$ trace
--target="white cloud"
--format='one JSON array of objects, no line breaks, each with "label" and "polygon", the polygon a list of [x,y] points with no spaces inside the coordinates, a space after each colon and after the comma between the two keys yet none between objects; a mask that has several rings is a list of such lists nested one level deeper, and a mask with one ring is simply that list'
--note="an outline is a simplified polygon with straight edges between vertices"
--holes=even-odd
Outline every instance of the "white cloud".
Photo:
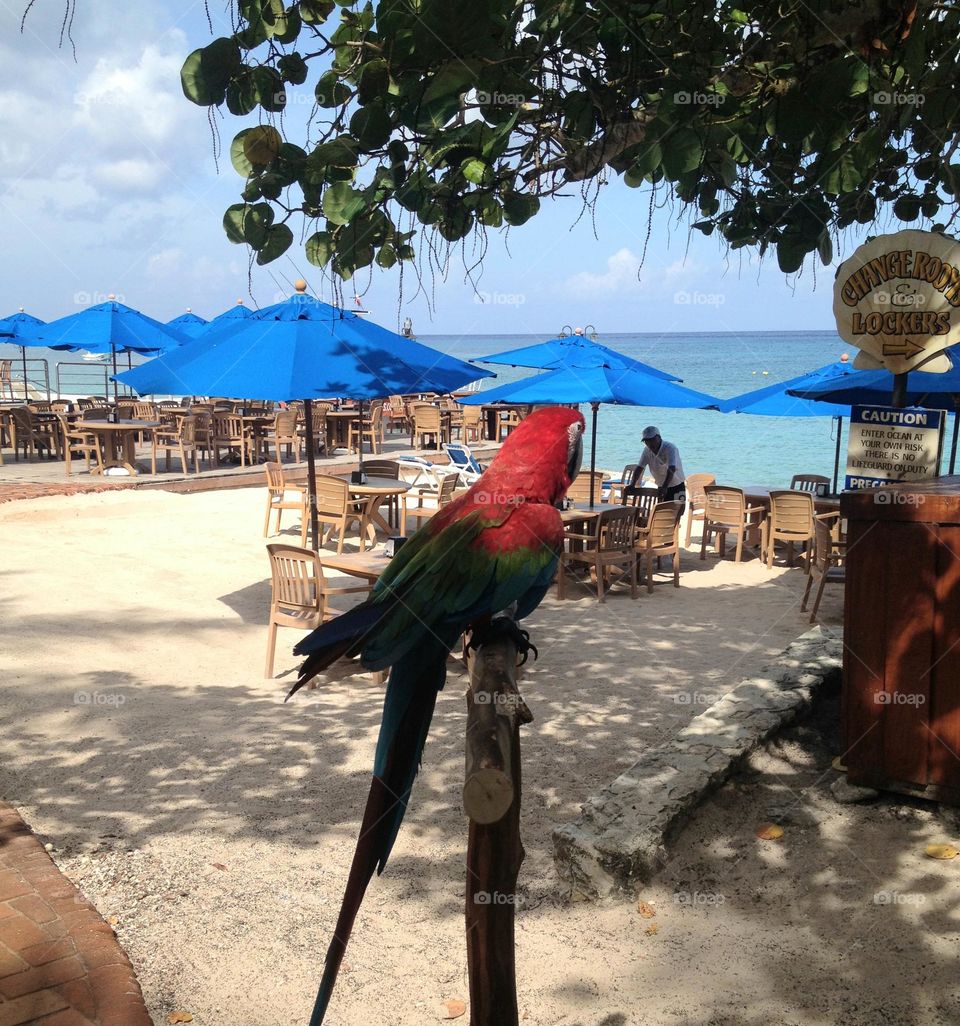
[{"label": "white cloud", "polygon": [[139,158],[129,158],[98,164],[93,167],[92,175],[95,180],[112,190],[121,190],[127,192],[147,192],[153,190],[166,175],[166,168],[157,162]]},{"label": "white cloud", "polygon": [[568,278],[561,286],[562,291],[581,297],[591,297],[617,292],[621,290],[639,287],[637,277],[641,259],[628,248],[623,247],[608,258],[606,271],[602,273],[583,271]]}]

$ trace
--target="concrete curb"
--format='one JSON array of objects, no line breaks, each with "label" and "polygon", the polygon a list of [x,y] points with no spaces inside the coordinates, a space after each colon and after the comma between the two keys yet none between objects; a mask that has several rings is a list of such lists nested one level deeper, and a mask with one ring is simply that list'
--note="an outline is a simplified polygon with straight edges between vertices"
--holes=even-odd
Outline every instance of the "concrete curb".
[{"label": "concrete curb", "polygon": [[743,681],[693,720],[668,742],[649,751],[637,763],[583,805],[580,818],[553,830],[554,859],[558,874],[575,900],[604,898],[620,894],[634,895],[668,860],[668,846],[699,802],[733,773],[739,763],[782,726],[803,711],[824,681],[839,672],[842,661],[842,637],[818,626],[793,642],[776,662],[758,676]]}]

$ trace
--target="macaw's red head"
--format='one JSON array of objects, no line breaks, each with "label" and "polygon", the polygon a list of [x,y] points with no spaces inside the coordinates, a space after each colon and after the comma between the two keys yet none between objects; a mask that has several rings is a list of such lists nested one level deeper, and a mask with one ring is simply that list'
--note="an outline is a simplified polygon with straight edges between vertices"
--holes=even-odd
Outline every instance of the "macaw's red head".
[{"label": "macaw's red head", "polygon": [[564,407],[551,407],[534,412],[524,419],[509,435],[482,479],[485,488],[523,497],[526,501],[556,503],[564,496],[581,466],[585,420],[579,411]]}]

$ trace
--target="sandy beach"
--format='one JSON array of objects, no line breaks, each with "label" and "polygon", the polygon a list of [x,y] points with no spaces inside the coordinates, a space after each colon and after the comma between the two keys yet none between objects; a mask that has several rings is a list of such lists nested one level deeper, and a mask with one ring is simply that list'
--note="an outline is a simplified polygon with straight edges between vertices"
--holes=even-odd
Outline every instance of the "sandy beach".
[{"label": "sandy beach", "polygon": [[[157,1024],[173,1009],[188,1009],[199,1026],[260,1026],[307,1021],[341,896],[370,775],[382,690],[348,666],[321,687],[283,703],[295,663],[290,651],[298,632],[280,631],[275,681],[262,678],[270,584],[262,531],[262,488],[183,495],[154,491],[122,491],[18,501],[2,505],[5,673],[0,736],[0,791],[53,848],[57,863],[116,926]],[[576,816],[580,803],[744,677],[758,671],[810,626],[799,608],[803,572],[685,555],[679,590],[664,582],[635,601],[617,590],[603,607],[585,589],[561,604],[551,595],[528,623],[541,654],[521,684],[536,721],[525,730],[518,958],[522,1020],[532,1026],[566,1026],[947,1023],[960,1016],[954,970],[960,927],[954,903],[956,866],[923,859],[923,845],[956,834],[926,806],[884,799],[872,807],[840,807],[830,797],[837,711],[828,701],[810,723],[794,728],[705,804],[681,837],[672,862],[644,896],[657,913],[645,920],[633,902],[573,905],[564,900],[552,863],[550,830]],[[463,923],[465,823],[461,805],[465,679],[452,659],[412,803],[386,873],[374,882],[362,909],[328,1022],[333,1026],[437,1022],[441,1001],[467,997]],[[753,835],[777,809],[787,836],[774,846]],[[839,624],[842,590],[827,588],[821,620]]]}]

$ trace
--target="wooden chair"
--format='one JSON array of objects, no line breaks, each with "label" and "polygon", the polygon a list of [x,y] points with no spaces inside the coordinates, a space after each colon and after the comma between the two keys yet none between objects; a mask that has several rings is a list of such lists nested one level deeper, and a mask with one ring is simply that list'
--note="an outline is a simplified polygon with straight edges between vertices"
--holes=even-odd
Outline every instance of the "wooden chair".
[{"label": "wooden chair", "polygon": [[[567,491],[566,497],[576,503],[586,503],[590,502],[591,484],[591,471],[581,471],[573,481]],[[594,471],[592,475],[593,485],[593,500],[595,505],[600,504],[602,500],[602,485],[604,475],[602,471]]]},{"label": "wooden chair", "polygon": [[[276,521],[273,533],[279,535],[282,510],[299,510],[301,521],[301,546],[306,547],[309,521],[307,491],[305,486],[301,485],[288,484],[285,480],[281,463],[268,462],[264,465],[268,494],[263,536],[268,537],[271,512],[276,512]],[[291,499],[287,498],[287,493],[294,493],[295,498]]]},{"label": "wooden chair", "polygon": [[793,564],[795,543],[804,544],[804,570],[809,571],[810,549],[815,540],[813,495],[806,491],[772,490],[770,494],[770,512],[763,524],[761,540],[761,554],[765,557],[768,568],[773,568],[776,541],[787,542],[788,549],[787,560],[789,566]]},{"label": "wooden chair", "polygon": [[295,455],[299,460],[301,437],[298,432],[299,414],[296,409],[288,409],[276,412],[272,427],[265,436],[263,440],[264,457],[269,457],[271,446],[275,449],[277,463],[281,461],[281,447],[285,445],[287,450],[287,458],[291,459]]},{"label": "wooden chair", "polygon": [[653,558],[657,559],[657,569],[659,572],[661,557],[671,555],[673,559],[673,569],[674,587],[679,587],[680,553],[679,535],[683,506],[680,502],[664,502],[656,504],[645,527],[637,528],[637,559],[645,559],[645,570],[648,594],[653,592]]},{"label": "wooden chair", "polygon": [[159,410],[175,410],[180,409],[182,405],[180,402],[173,400],[167,400],[156,403],[156,405]]},{"label": "wooden chair", "polygon": [[72,402],[65,400],[57,400],[51,402],[50,406],[51,408],[51,412],[58,413],[68,413],[72,411]]},{"label": "wooden chair", "polygon": [[685,480],[687,523],[686,526],[685,547],[690,547],[694,519],[703,523],[705,506],[705,495],[704,490],[707,485],[716,485],[716,477],[711,474],[701,473],[687,476]]},{"label": "wooden chair", "polygon": [[[421,526],[419,521],[431,518],[442,508],[450,502],[454,496],[459,480],[457,475],[446,475],[441,479],[438,493],[433,493],[422,491],[401,495],[400,516],[400,532],[405,536],[407,519],[412,518],[417,521],[417,527]],[[429,500],[436,505],[424,506],[424,498]],[[416,506],[409,505],[408,499],[416,499]]]},{"label": "wooden chair", "polygon": [[410,430],[411,426],[403,396],[391,395],[388,401],[384,406],[384,415],[385,427],[392,433],[397,427],[402,433]]},{"label": "wooden chair", "polygon": [[501,412],[497,420],[497,433],[496,441],[501,442],[518,426],[522,419],[519,411],[515,409]]},{"label": "wooden chair", "polygon": [[173,430],[155,429],[152,434],[151,473],[157,475],[157,450],[163,450],[165,459],[165,471],[170,472],[170,459],[171,453],[179,454],[183,474],[189,474],[188,454],[192,454],[195,473],[199,473],[199,456],[196,435],[197,420],[195,416],[182,416]]},{"label": "wooden chair", "polygon": [[312,630],[345,610],[330,607],[327,600],[332,596],[348,594],[369,594],[372,587],[370,582],[351,587],[332,587],[327,582],[319,556],[314,550],[279,544],[268,544],[267,548],[271,569],[272,593],[268,624],[268,635],[265,677],[273,677],[277,627],[291,627],[304,630]]},{"label": "wooden chair", "polygon": [[81,426],[71,426],[66,416],[58,414],[62,439],[62,449],[65,461],[65,471],[67,476],[71,476],[72,457],[81,455],[85,457],[87,473],[91,468],[91,456],[96,458],[97,466],[102,474],[104,466],[104,459],[98,437],[93,431],[84,431]]},{"label": "wooden chair", "polygon": [[758,537],[762,524],[760,517],[766,512],[764,506],[748,507],[742,489],[708,484],[704,489],[705,498],[704,521],[701,543],[700,558],[705,559],[706,547],[713,535],[718,537],[717,545],[720,558],[724,557],[727,534],[733,533],[737,538],[735,562],[741,561],[745,537]]},{"label": "wooden chair", "polygon": [[228,459],[232,451],[238,451],[240,459],[241,467],[245,467],[248,459],[253,463],[253,439],[242,418],[232,413],[222,412],[215,412],[213,416],[213,442],[216,461],[219,463],[221,449],[226,449]]},{"label": "wooden chair", "polygon": [[27,408],[36,413],[47,413],[52,412],[52,405],[51,401],[35,400],[27,404]]},{"label": "wooden chair", "polygon": [[0,361],[0,398],[16,399],[13,388],[12,365],[13,363],[12,359],[4,359]]},{"label": "wooden chair", "polygon": [[360,551],[365,551],[367,530],[370,522],[366,512],[366,504],[352,499],[347,482],[338,478],[320,474],[316,479],[316,499],[318,522],[327,526],[320,544],[325,545],[337,533],[337,553],[342,553],[347,528],[354,523],[359,524],[359,543]]},{"label": "wooden chair", "polygon": [[481,407],[476,405],[461,406],[462,412],[462,422],[461,426],[462,440],[468,444],[472,441],[481,442],[483,434],[483,412]]},{"label": "wooden chair", "polygon": [[[330,403],[312,402],[311,407],[311,421],[314,446],[314,455],[318,456],[327,453],[327,412],[331,407]],[[298,430],[303,440],[304,449],[306,453],[306,423],[301,413]]]},{"label": "wooden chair", "polygon": [[370,405],[369,415],[364,417],[363,420],[350,421],[348,441],[348,449],[352,452],[362,452],[362,447],[364,440],[368,440],[370,444],[370,451],[375,454],[380,454],[383,437],[383,402],[376,402]]},{"label": "wooden chair", "polygon": [[632,507],[616,507],[603,510],[592,521],[590,533],[567,533],[567,539],[583,541],[583,550],[561,552],[557,578],[558,599],[565,599],[567,570],[571,565],[584,564],[592,568],[596,576],[598,601],[605,602],[607,576],[612,569],[619,568],[629,575],[632,599],[637,598],[636,513]]},{"label": "wooden chair", "polygon": [[818,485],[823,484],[830,485],[831,479],[825,476],[814,474],[795,474],[791,480],[790,489],[812,493],[816,493]]},{"label": "wooden chair", "polygon": [[135,408],[136,404],[132,402],[119,402],[116,407],[118,415],[118,419],[127,421],[135,418]]},{"label": "wooden chair", "polygon": [[434,447],[439,451],[443,442],[450,441],[449,437],[443,426],[440,408],[425,403],[412,406],[413,424],[411,443],[414,448],[426,448],[426,438],[432,438]]},{"label": "wooden chair", "polygon": [[606,501],[618,503],[622,504],[622,496],[624,489],[630,486],[633,478],[633,474],[638,464],[627,464],[624,467],[619,480],[615,479],[604,482],[604,490],[607,495]]},{"label": "wooden chair", "polygon": [[834,536],[833,528],[839,526],[840,514],[835,512],[814,516],[815,538],[815,546],[813,558],[808,569],[808,577],[800,610],[805,612],[815,573],[820,577],[809,623],[815,622],[823,592],[826,583],[845,583],[845,573],[846,543],[838,540]]},{"label": "wooden chair", "polygon": [[628,487],[623,488],[620,500],[621,505],[634,507],[637,511],[638,527],[644,530],[648,524],[653,511],[658,502],[659,492],[655,487]]},{"label": "wooden chair", "polygon": [[52,457],[58,448],[58,444],[51,433],[45,431],[40,428],[32,412],[25,407],[15,407],[10,409],[11,427],[11,444],[14,450],[15,461],[19,461],[19,450],[23,448],[25,460],[29,458],[30,454],[38,455],[43,449],[48,457]]}]

